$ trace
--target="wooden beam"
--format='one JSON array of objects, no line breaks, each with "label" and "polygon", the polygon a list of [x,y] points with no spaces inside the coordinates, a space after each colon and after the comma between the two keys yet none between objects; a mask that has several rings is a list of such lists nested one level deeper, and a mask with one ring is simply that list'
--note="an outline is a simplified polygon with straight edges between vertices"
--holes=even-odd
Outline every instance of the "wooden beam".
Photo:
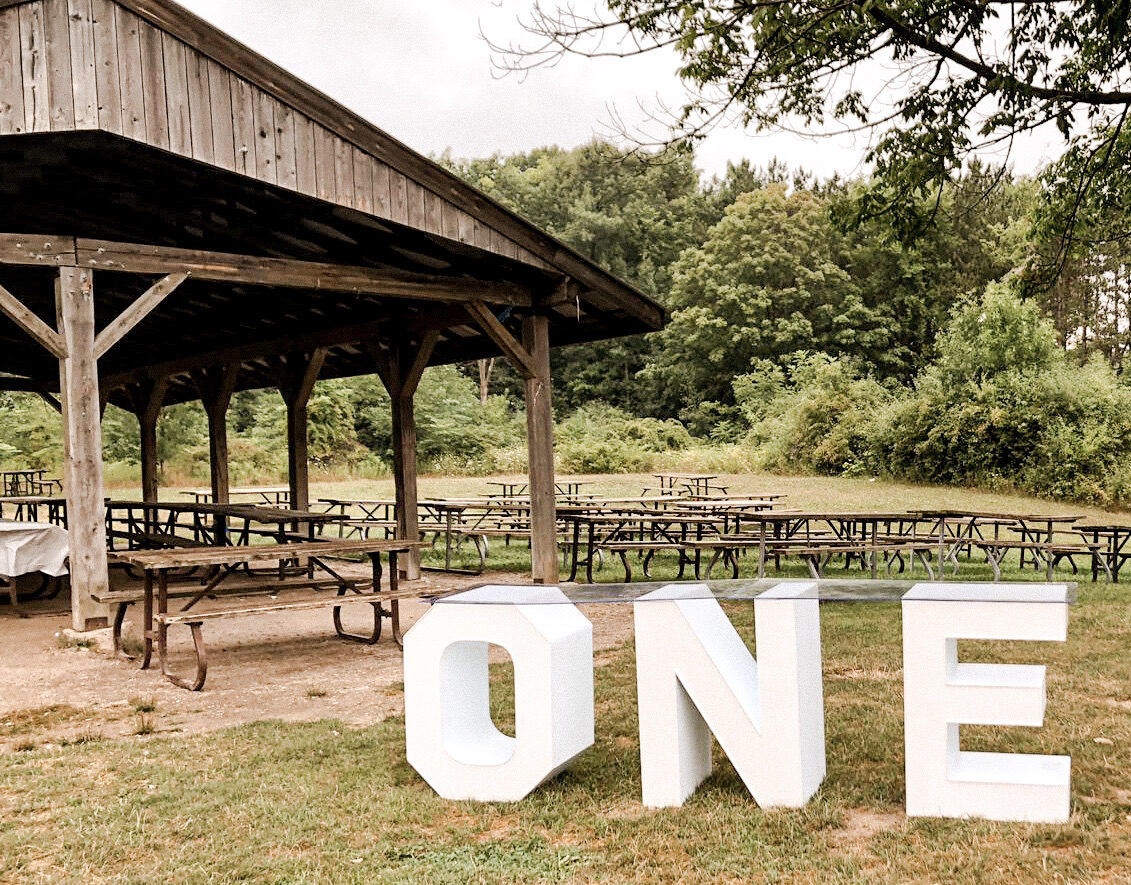
[{"label": "wooden beam", "polygon": [[76,266],[75,237],[57,237],[38,235],[0,234],[0,264],[35,266]]},{"label": "wooden beam", "polygon": [[291,508],[295,510],[309,510],[308,402],[325,361],[326,349],[319,348],[309,353],[291,354],[279,360],[277,372],[279,388],[287,407],[288,461],[288,479],[290,491]]},{"label": "wooden beam", "polygon": [[182,272],[167,275],[151,287],[96,336],[95,343],[96,356],[100,358],[116,344],[181,285],[188,279],[190,273]]},{"label": "wooden beam", "polygon": [[529,488],[531,503],[531,538],[532,578],[535,583],[555,584],[559,577],[556,536],[556,509],[554,475],[553,426],[548,319],[544,316],[529,316],[523,320],[523,342],[530,353],[537,375],[525,379],[525,391],[528,445]]},{"label": "wooden beam", "polygon": [[428,331],[423,336],[421,343],[412,356],[411,362],[401,377],[401,394],[415,395],[424,371],[427,367],[434,351],[436,343],[439,339],[439,333],[435,331]]},{"label": "wooden beam", "polygon": [[58,359],[67,359],[67,350],[63,337],[40,318],[0,284],[0,311],[6,315],[31,337]]},{"label": "wooden beam", "polygon": [[465,305],[469,314],[484,331],[496,344],[524,379],[538,377],[537,368],[531,355],[482,302],[472,301]]},{"label": "wooden beam", "polygon": [[43,401],[44,401],[57,412],[61,414],[63,410],[61,402],[55,397],[48,393],[39,390],[38,394]]},{"label": "wooden beam", "polygon": [[72,618],[74,629],[82,631],[105,625],[105,607],[94,603],[94,597],[103,596],[108,588],[107,541],[104,497],[99,385],[94,347],[95,327],[93,279],[90,272],[76,268],[62,267],[55,285],[59,329],[66,342],[67,357],[60,360],[60,385],[63,410],[64,470],[69,534]]},{"label": "wooden beam", "polygon": [[159,486],[157,467],[157,426],[169,382],[168,376],[160,376],[155,378],[148,378],[132,387],[129,393],[132,409],[138,419],[141,463],[143,501],[154,503],[158,500]]},{"label": "wooden beam", "polygon": [[[208,418],[209,429],[210,477],[214,503],[228,503],[230,486],[226,415],[237,383],[240,367],[238,363],[199,370],[192,374]],[[217,519],[216,531],[224,531],[224,520]]]},{"label": "wooden beam", "polygon": [[530,306],[531,298],[527,290],[513,283],[362,267],[134,244],[78,239],[76,252],[79,265],[95,270],[148,274],[186,272],[201,280],[391,297],[449,302],[474,300],[505,305]]}]

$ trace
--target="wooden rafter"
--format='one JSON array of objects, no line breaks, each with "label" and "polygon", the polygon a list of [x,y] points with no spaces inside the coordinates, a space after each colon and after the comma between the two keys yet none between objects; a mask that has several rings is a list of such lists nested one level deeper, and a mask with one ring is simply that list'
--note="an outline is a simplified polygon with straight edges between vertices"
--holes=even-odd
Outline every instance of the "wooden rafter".
[{"label": "wooden rafter", "polygon": [[529,291],[513,283],[295,260],[79,239],[76,248],[78,265],[98,271],[113,271],[146,274],[185,272],[199,280],[394,297],[452,302],[478,301],[515,306],[527,306],[532,302]]},{"label": "wooden rafter", "polygon": [[525,379],[537,377],[538,373],[532,356],[481,301],[471,301],[466,306],[467,311],[476,322],[503,352],[508,359]]},{"label": "wooden rafter", "polygon": [[60,237],[12,234],[0,234],[0,263],[33,266],[75,266],[75,237]]},{"label": "wooden rafter", "polygon": [[0,284],[0,310],[36,341],[59,359],[66,359],[67,350],[63,337],[40,318],[4,287]]},{"label": "wooden rafter", "polygon": [[126,335],[151,312],[155,309],[190,276],[187,272],[169,274],[161,279],[136,300],[95,337],[95,356],[100,358]]}]

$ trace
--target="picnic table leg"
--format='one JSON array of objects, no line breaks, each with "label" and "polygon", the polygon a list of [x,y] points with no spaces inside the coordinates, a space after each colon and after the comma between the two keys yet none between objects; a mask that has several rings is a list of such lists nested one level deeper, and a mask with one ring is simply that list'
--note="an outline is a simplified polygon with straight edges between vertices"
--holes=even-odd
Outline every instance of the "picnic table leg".
[{"label": "picnic table leg", "polygon": [[[157,628],[158,642],[158,652],[162,673],[168,681],[177,686],[192,691],[200,691],[205,683],[207,672],[207,657],[202,635],[202,623],[198,621],[187,622],[192,636],[196,661],[194,676],[191,680],[182,679],[169,668],[168,659],[168,625],[159,619]],[[160,569],[158,580],[158,615],[168,614],[168,569]]]},{"label": "picnic table leg", "polygon": [[[372,645],[379,641],[382,630],[382,620],[384,612],[380,601],[378,597],[374,602],[370,603],[373,611],[374,622],[372,630],[368,635],[351,633],[343,629],[341,618],[341,606],[334,606],[332,613],[333,621],[336,633],[340,638],[365,644]],[[369,554],[371,560],[373,580],[372,594],[375,598],[379,596],[382,574],[379,553],[373,552]],[[337,596],[342,597],[351,589],[350,585],[343,583],[337,588]]]},{"label": "picnic table leg", "polygon": [[593,561],[595,552],[594,548],[595,536],[595,525],[591,522],[588,527],[587,540],[586,563],[586,575],[588,583],[594,583],[593,572]]},{"label": "picnic table leg", "polygon": [[574,520],[573,527],[571,553],[571,565],[567,582],[572,583],[576,581],[578,567],[580,536],[580,520]]},{"label": "picnic table leg", "polygon": [[144,572],[145,587],[143,607],[143,651],[140,669],[148,669],[151,663],[154,637],[153,630],[153,616],[154,612],[153,597],[154,592],[153,579],[153,572],[148,569]]}]

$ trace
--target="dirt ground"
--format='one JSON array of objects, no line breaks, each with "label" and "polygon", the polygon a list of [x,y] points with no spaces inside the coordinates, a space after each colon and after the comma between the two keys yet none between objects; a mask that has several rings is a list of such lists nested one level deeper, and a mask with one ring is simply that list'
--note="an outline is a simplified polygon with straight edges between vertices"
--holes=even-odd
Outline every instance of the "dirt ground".
[{"label": "dirt ground", "polygon": [[[113,737],[138,733],[196,733],[267,719],[299,721],[333,718],[360,727],[403,712],[401,652],[391,638],[387,620],[380,642],[373,646],[343,641],[335,636],[329,609],[282,613],[208,621],[204,626],[209,668],[205,690],[193,693],[173,686],[162,677],[156,662],[148,672],[98,651],[69,644],[60,634],[71,625],[64,599],[21,604],[21,616],[0,605],[0,750],[78,740],[88,736]],[[582,606],[594,625],[594,651],[613,647],[631,635],[631,606]],[[489,572],[475,578],[429,573],[419,582],[401,586],[431,593],[490,583],[519,583],[521,575]],[[185,673],[192,667],[188,629],[170,632],[172,648]],[[405,630],[428,609],[424,602],[401,603],[401,619]],[[126,630],[137,636],[135,605]],[[355,605],[358,631],[363,629],[364,613]]]}]

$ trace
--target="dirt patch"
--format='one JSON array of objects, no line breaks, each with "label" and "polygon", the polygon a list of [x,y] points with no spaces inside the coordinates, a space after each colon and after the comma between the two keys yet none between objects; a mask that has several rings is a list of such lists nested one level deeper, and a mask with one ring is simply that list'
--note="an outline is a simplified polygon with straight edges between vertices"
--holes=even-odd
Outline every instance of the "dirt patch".
[{"label": "dirt patch", "polygon": [[845,825],[829,833],[829,842],[832,847],[854,855],[868,854],[869,844],[873,837],[882,832],[900,828],[906,823],[906,815],[903,811],[877,812],[866,809],[852,809],[847,812]]},{"label": "dirt patch", "polygon": [[[130,662],[114,660],[92,649],[66,646],[58,637],[71,623],[59,600],[27,605],[22,618],[0,606],[0,750],[10,751],[46,743],[117,737],[139,733],[197,733],[268,719],[302,722],[334,717],[351,726],[364,726],[403,712],[401,652],[386,632],[375,646],[340,641],[334,634],[328,609],[209,621],[204,627],[209,669],[205,689],[197,694],[174,687],[155,668],[143,672]],[[594,624],[594,649],[607,650],[631,636],[632,610],[629,605],[589,605],[581,608]],[[412,588],[431,594],[490,582],[518,583],[521,575],[498,573],[471,578],[430,573]],[[172,661],[185,672],[191,667],[191,643],[187,630],[171,632]],[[400,606],[405,630],[429,608],[426,603],[408,602]],[[365,620],[355,605],[352,617]]]}]

